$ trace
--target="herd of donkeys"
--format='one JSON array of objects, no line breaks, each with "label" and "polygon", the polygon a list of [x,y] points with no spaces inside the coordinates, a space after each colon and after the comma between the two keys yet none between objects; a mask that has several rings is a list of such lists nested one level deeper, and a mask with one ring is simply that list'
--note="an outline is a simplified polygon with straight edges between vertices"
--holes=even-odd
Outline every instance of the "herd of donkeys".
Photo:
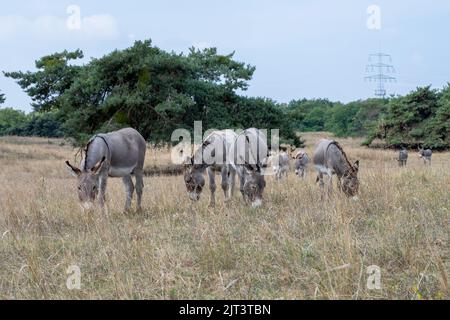
[{"label": "herd of donkeys", "polygon": [[[194,153],[183,158],[184,174],[184,181],[189,198],[194,201],[198,201],[205,186],[205,173],[207,173],[211,195],[210,206],[215,206],[216,172],[221,174],[221,186],[225,196],[225,201],[229,201],[232,197],[237,176],[244,202],[256,208],[262,205],[264,191],[266,184],[265,175],[274,173],[279,181],[289,170],[290,157],[294,158],[296,175],[303,179],[306,175],[306,167],[312,161],[305,151],[290,152],[269,150],[266,137],[260,129],[250,128],[238,133],[231,130],[214,131],[208,135]],[[70,171],[77,179],[77,194],[83,211],[93,211],[97,197],[101,208],[105,208],[105,194],[108,177],[122,177],[126,193],[125,212],[130,211],[133,194],[136,190],[138,212],[143,209],[141,207],[144,184],[144,165],[146,149],[146,142],[139,132],[131,128],[126,128],[117,131],[93,136],[83,150],[83,155],[79,167],[74,166],[66,160],[66,164]],[[350,162],[343,148],[336,140],[321,139],[315,146],[312,162],[317,172],[317,181],[322,188],[326,187],[324,177],[328,177],[327,182],[328,193],[332,188],[332,176],[337,176],[339,189],[348,197],[356,200],[359,187],[358,174],[360,161]],[[420,148],[419,153],[426,164],[431,164],[432,150]],[[405,167],[408,157],[407,149],[399,151],[398,164]],[[131,176],[135,177],[134,184]]]}]

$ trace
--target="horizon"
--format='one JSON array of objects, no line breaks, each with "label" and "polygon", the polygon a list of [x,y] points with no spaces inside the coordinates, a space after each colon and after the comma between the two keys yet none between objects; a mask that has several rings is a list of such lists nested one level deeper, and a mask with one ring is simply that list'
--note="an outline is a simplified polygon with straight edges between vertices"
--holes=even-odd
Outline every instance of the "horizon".
[{"label": "horizon", "polygon": [[[103,0],[92,3],[85,0],[74,1],[32,0],[23,4],[11,3],[4,5],[0,19],[0,42],[9,44],[0,52],[1,71],[34,71],[34,61],[43,56],[65,50],[81,49],[86,54],[81,63],[88,63],[91,58],[99,58],[116,49],[121,50],[131,46],[135,41],[151,39],[153,45],[170,52],[185,53],[193,46],[197,48],[216,47],[221,54],[235,53],[236,60],[255,66],[256,70],[247,90],[238,93],[245,96],[270,98],[279,103],[302,99],[323,99],[345,103],[374,97],[375,83],[364,81],[369,54],[382,50],[391,55],[397,81],[386,85],[387,95],[404,95],[418,87],[429,86],[440,89],[447,85],[450,66],[445,60],[450,44],[443,40],[450,27],[450,3],[429,4],[419,0],[410,1],[406,4],[384,1],[362,1],[352,0],[345,3],[290,1],[275,4],[268,1],[213,3],[203,0],[187,4],[180,1],[152,2],[130,1],[126,4],[110,4]],[[6,101],[2,106],[32,112],[31,100],[13,79],[6,78],[0,73],[0,92],[6,95]],[[79,24],[73,20],[80,9]],[[370,10],[374,4],[379,10],[379,14]]]}]

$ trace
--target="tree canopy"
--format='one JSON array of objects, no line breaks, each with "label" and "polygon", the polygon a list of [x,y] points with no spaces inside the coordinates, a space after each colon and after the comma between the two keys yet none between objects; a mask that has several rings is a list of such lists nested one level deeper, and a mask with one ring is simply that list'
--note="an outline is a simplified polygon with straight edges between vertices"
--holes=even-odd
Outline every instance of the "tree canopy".
[{"label": "tree canopy", "polygon": [[[168,143],[173,130],[181,128],[193,130],[194,121],[202,121],[204,129],[239,129],[253,127],[264,129],[280,129],[281,142],[301,146],[302,142],[297,133],[309,131],[329,131],[339,137],[350,136],[363,136],[367,138],[365,144],[370,146],[375,139],[382,139],[387,147],[406,147],[415,148],[419,145],[436,149],[450,149],[449,127],[450,101],[449,85],[440,90],[420,87],[404,96],[394,96],[384,99],[370,99],[354,101],[349,103],[333,102],[326,99],[306,99],[294,100],[287,104],[281,104],[265,97],[247,97],[237,93],[246,91],[256,67],[235,60],[233,53],[225,55],[219,54],[216,48],[200,50],[192,48],[185,54],[164,51],[152,45],[151,40],[135,42],[132,46],[123,50],[117,50],[81,65],[78,60],[84,57],[81,50],[60,52],[43,57],[36,61],[36,71],[6,72],[5,76],[14,79],[31,98],[34,112],[28,115],[5,108],[0,115],[0,134],[27,134],[71,137],[79,144],[85,143],[91,135],[100,132],[106,132],[129,126],[133,127],[142,133],[145,139],[153,143]],[[4,95],[0,94],[0,105],[4,100]]]},{"label": "tree canopy", "polygon": [[[178,128],[193,130],[194,121],[203,121],[203,128],[238,128],[242,126],[257,125],[263,128],[272,129],[271,125],[284,123],[284,115],[274,102],[270,100],[248,98],[238,95],[237,91],[245,91],[256,68],[233,59],[234,54],[220,55],[215,48],[200,50],[191,48],[187,54],[179,54],[166,52],[154,46],[149,41],[138,41],[131,47],[124,50],[117,50],[98,59],[93,59],[84,66],[73,65],[68,62],[84,57],[82,51],[56,53],[42,58],[36,62],[37,72],[12,72],[4,74],[14,79],[32,99],[34,110],[41,112],[56,111],[56,116],[61,122],[65,134],[81,142],[94,133],[108,131],[128,126],[134,127],[148,140],[156,143],[169,141],[172,131]],[[287,125],[279,128],[281,137],[299,146],[301,142]]]},{"label": "tree canopy", "polygon": [[437,149],[443,149],[450,148],[450,140],[449,113],[450,93],[448,85],[441,90],[431,89],[431,86],[420,87],[405,96],[395,97],[389,100],[387,110],[379,114],[377,122],[368,134],[367,144],[369,144],[376,138],[384,139],[389,147],[404,147],[415,148],[419,146]]}]

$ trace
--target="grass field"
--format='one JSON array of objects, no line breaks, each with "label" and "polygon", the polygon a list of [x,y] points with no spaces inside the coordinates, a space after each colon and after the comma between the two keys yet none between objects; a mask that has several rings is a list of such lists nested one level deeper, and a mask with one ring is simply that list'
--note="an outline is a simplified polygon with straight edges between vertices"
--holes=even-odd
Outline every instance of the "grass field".
[{"label": "grass field", "polygon": [[[361,191],[359,201],[350,201],[336,191],[328,201],[322,202],[313,169],[309,168],[307,181],[299,181],[292,172],[286,181],[279,183],[272,177],[268,178],[263,207],[256,210],[244,207],[239,193],[235,193],[232,203],[225,207],[219,181],[216,209],[208,209],[209,189],[205,190],[199,203],[190,203],[181,176],[146,177],[142,213],[121,214],[125,197],[121,179],[110,179],[107,192],[108,215],[98,212],[90,216],[81,214],[75,191],[76,179],[70,176],[64,165],[66,159],[73,161],[75,150],[60,140],[6,137],[0,139],[0,298],[5,299],[326,299],[449,299],[450,153],[435,153],[431,168],[425,167],[415,152],[411,152],[407,168],[399,168],[395,159],[397,152],[362,148],[358,139],[340,139],[351,161],[360,160]],[[81,271],[81,290],[70,290],[66,287],[67,267],[77,264]],[[381,289],[367,289],[367,266],[377,265],[381,270]],[[168,164],[170,157],[168,151],[148,149],[147,166]],[[308,154],[312,155],[313,144],[326,133],[305,134]]]}]

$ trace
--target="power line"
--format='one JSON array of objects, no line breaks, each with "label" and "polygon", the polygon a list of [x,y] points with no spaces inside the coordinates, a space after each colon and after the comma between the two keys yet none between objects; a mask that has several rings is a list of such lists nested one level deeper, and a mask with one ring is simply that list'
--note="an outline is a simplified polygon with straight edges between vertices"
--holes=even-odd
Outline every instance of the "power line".
[{"label": "power line", "polygon": [[[392,59],[390,55],[382,52],[378,52],[369,55],[369,62],[372,62],[366,66],[366,74],[375,73],[365,77],[365,81],[376,82],[377,86],[375,90],[375,96],[382,98],[384,98],[386,94],[384,84],[388,82],[396,82],[396,78],[387,74],[395,74],[395,69],[393,65],[391,65]],[[385,62],[387,59],[387,63]]]}]

